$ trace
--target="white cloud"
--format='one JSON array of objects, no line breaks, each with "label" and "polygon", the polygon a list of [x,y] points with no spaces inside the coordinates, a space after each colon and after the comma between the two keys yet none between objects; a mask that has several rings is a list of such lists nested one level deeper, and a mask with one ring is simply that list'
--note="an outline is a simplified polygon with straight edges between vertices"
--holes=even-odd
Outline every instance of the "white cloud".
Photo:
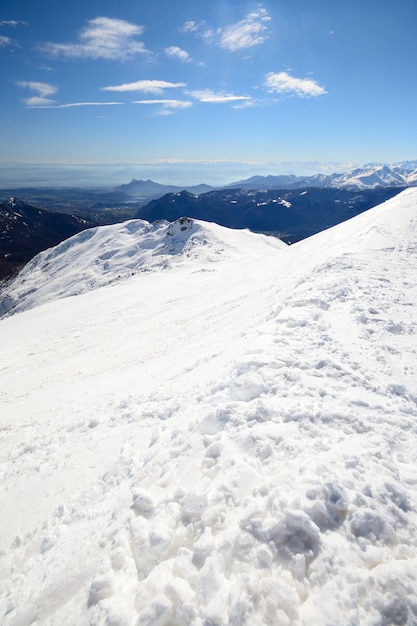
[{"label": "white cloud", "polygon": [[274,73],[270,72],[266,77],[265,83],[264,83],[270,93],[276,93],[294,95],[300,97],[316,97],[327,93],[325,89],[312,79],[306,78],[302,79],[294,77],[285,72]]},{"label": "white cloud", "polygon": [[46,106],[50,106],[54,104],[55,100],[46,98],[44,98],[37,96],[31,96],[33,97],[24,98],[23,101],[26,107],[29,108],[42,108]]},{"label": "white cloud", "polygon": [[26,22],[14,20],[0,20],[0,27],[3,26],[7,26],[16,27],[20,24],[22,25],[26,25]]},{"label": "white cloud", "polygon": [[58,90],[56,87],[48,83],[32,81],[20,81],[16,83],[20,87],[24,89],[28,89],[36,93],[36,95],[23,99],[26,106],[31,108],[36,107],[54,104],[55,101],[48,97],[55,94]]},{"label": "white cloud", "polygon": [[249,14],[242,20],[234,24],[229,25],[221,31],[220,40],[220,46],[233,52],[245,49],[257,45],[262,44],[268,37],[267,28],[266,23],[271,19],[264,8],[260,8],[256,11]]},{"label": "white cloud", "polygon": [[185,32],[183,33],[190,32],[195,32],[200,29],[201,23],[197,23],[194,21],[186,21],[178,30],[181,32]]},{"label": "white cloud", "polygon": [[104,91],[126,92],[137,91],[142,91],[147,93],[162,94],[164,89],[183,87],[187,85],[184,83],[176,83],[160,80],[141,80],[132,83],[128,83],[114,86],[109,86],[101,88]]},{"label": "white cloud", "polygon": [[134,104],[162,105],[167,106],[173,108],[187,108],[193,106],[193,102],[189,101],[170,99],[155,99],[151,100],[141,100],[133,101]]},{"label": "white cloud", "polygon": [[241,101],[236,104],[233,108],[236,109],[244,109],[251,108],[260,103],[258,102],[260,101],[249,98],[247,100]]},{"label": "white cloud", "polygon": [[70,58],[86,58],[99,59],[122,60],[133,59],[136,55],[148,53],[143,42],[136,39],[144,30],[143,26],[137,25],[123,20],[104,17],[98,17],[89,21],[86,26],[81,32],[76,42],[63,44],[57,43],[49,43],[44,46],[44,50],[50,54]]},{"label": "white cloud", "polygon": [[189,21],[185,22],[182,27],[178,28],[179,32],[186,33],[191,33],[203,39],[208,40],[212,39],[214,34],[212,29],[208,28],[204,20],[199,22]]},{"label": "white cloud", "polygon": [[155,99],[151,100],[142,100],[134,101],[133,104],[146,105],[159,105],[159,108],[157,110],[156,115],[171,115],[175,110],[188,108],[193,106],[193,103],[190,101],[170,99]]},{"label": "white cloud", "polygon": [[56,101],[48,97],[53,95],[58,91],[57,87],[48,83],[32,81],[20,81],[16,84],[22,88],[34,91],[37,95],[28,97],[23,100],[27,108],[50,108],[59,109],[83,106],[102,106],[119,105],[124,103],[118,102],[81,102],[62,104],[56,104]]},{"label": "white cloud", "polygon": [[5,47],[13,45],[13,40],[9,37],[0,35],[0,47]]},{"label": "white cloud", "polygon": [[177,46],[172,46],[165,49],[165,52],[167,56],[180,60],[182,62],[191,62],[191,58],[188,52],[184,50]]},{"label": "white cloud", "polygon": [[56,87],[48,83],[31,81],[18,81],[18,86],[29,89],[33,91],[38,92],[39,96],[44,97],[54,95],[58,90]]},{"label": "white cloud", "polygon": [[188,93],[192,96],[201,102],[212,103],[225,103],[241,101],[250,101],[252,97],[246,96],[241,96],[222,92],[218,93],[214,92],[209,89],[202,90],[192,91]]}]

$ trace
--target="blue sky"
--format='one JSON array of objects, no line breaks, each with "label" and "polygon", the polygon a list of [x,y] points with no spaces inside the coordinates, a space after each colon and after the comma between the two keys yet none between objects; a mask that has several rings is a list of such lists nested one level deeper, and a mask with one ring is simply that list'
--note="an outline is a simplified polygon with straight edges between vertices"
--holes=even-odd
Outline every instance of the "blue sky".
[{"label": "blue sky", "polygon": [[417,21],[416,0],[290,0],[258,2],[239,0],[148,0],[73,0],[70,4],[47,0],[4,1],[0,12],[1,98],[0,102],[1,162],[72,164],[122,163],[183,165],[184,171],[197,165],[237,166],[261,173],[335,169],[366,162],[394,162],[417,158],[417,127],[414,120],[417,98],[415,25]]}]

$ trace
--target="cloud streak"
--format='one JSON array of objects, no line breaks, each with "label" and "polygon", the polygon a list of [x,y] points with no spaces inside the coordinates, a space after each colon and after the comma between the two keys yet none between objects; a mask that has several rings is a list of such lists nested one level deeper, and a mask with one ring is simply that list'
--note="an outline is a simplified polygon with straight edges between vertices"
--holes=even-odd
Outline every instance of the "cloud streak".
[{"label": "cloud streak", "polygon": [[270,93],[274,93],[290,95],[306,98],[317,97],[325,94],[328,92],[314,80],[307,78],[302,79],[294,77],[285,72],[275,73],[271,72],[266,75],[266,77],[264,85]]},{"label": "cloud streak", "polygon": [[136,38],[143,33],[145,27],[122,20],[103,17],[98,17],[89,21],[74,43],[48,43],[43,46],[43,50],[52,56],[76,59],[81,58],[117,60],[126,61],[139,55],[150,54],[143,42]]},{"label": "cloud streak", "polygon": [[74,103],[58,104],[35,106],[27,106],[27,108],[33,108],[54,109],[64,109],[77,107],[102,106],[109,106],[122,105],[125,103],[119,102],[78,102]]},{"label": "cloud streak", "polygon": [[15,20],[0,20],[0,27],[5,26],[17,27],[19,24],[24,25],[26,25],[26,22]]},{"label": "cloud streak", "polygon": [[187,108],[193,106],[193,103],[190,101],[179,100],[173,99],[152,99],[147,100],[141,100],[133,101],[134,104],[155,105],[163,105],[168,106],[174,108]]},{"label": "cloud streak", "polygon": [[102,87],[102,91],[125,92],[142,91],[146,93],[162,94],[164,89],[185,87],[187,83],[176,83],[160,80],[140,80],[135,82],[118,85]]},{"label": "cloud streak", "polygon": [[172,99],[151,99],[147,100],[141,100],[133,101],[133,104],[144,105],[159,105],[159,108],[156,114],[159,115],[171,115],[176,110],[188,108],[193,106],[193,102],[184,100]]},{"label": "cloud streak", "polygon": [[193,97],[201,102],[210,103],[227,103],[241,101],[250,101],[251,97],[247,96],[237,95],[221,92],[214,92],[209,89],[190,91],[189,94]]}]

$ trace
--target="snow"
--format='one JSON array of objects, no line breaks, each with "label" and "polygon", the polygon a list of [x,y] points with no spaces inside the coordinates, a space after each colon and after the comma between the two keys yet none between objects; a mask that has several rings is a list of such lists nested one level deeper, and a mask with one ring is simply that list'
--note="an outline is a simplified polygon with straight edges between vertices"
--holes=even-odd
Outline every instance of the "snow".
[{"label": "snow", "polygon": [[401,164],[391,166],[378,164],[369,164],[341,174],[334,174],[330,176],[330,187],[342,187],[364,189],[369,189],[378,187],[397,186],[407,186],[414,185],[416,180],[416,171],[411,162],[409,165]]},{"label": "snow", "polygon": [[[245,231],[232,231],[194,220],[151,226],[139,221],[91,231],[89,240],[84,232],[34,260],[31,270],[7,288],[15,307],[0,321],[1,369],[1,420],[0,621],[7,626],[40,625],[196,626],[245,625],[340,626],[417,623],[417,386],[417,349],[415,307],[417,296],[417,190],[413,189],[345,223],[289,247]],[[99,261],[110,265],[91,268],[92,261],[113,248],[114,254]]]},{"label": "snow", "polygon": [[369,165],[361,168],[357,168],[350,172],[334,177],[333,186],[339,186],[356,187],[364,189],[374,188],[380,186],[397,186],[406,185],[411,182],[412,173],[398,167],[380,166],[375,166]]},{"label": "snow", "polygon": [[134,273],[164,270],[198,257],[200,265],[243,255],[264,255],[266,249],[271,247],[275,249],[284,248],[285,244],[279,240],[254,234],[247,230],[234,231],[212,223],[206,223],[187,218],[181,218],[172,224],[162,220],[151,224],[143,220],[131,220],[120,224],[85,230],[54,247],[39,254],[24,267],[18,279],[0,293],[0,315],[22,311],[46,302],[78,294],[131,277]]}]

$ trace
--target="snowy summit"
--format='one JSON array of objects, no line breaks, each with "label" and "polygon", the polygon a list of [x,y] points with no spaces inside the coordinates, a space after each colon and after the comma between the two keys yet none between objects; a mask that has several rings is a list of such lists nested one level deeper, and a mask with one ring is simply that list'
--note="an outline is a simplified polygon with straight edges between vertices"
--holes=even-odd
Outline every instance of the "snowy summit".
[{"label": "snowy summit", "polygon": [[24,310],[48,301],[79,294],[126,279],[138,272],[152,272],[169,269],[193,260],[192,269],[210,269],[210,263],[234,257],[253,256],[264,256],[269,249],[281,249],[287,247],[278,239],[254,234],[249,231],[236,231],[214,224],[183,217],[172,223],[162,220],[151,224],[143,220],[136,219],[119,224],[88,229],[39,254],[25,266],[18,278],[0,294],[0,315]]},{"label": "snowy summit", "polygon": [[2,347],[1,418],[0,622],[5,625],[196,626],[369,626],[417,624],[417,350],[415,304],[417,300],[417,189],[408,189],[393,199],[342,224],[289,247],[267,237],[192,220],[150,225],[139,220],[83,232],[38,256],[1,294],[0,343]]}]

